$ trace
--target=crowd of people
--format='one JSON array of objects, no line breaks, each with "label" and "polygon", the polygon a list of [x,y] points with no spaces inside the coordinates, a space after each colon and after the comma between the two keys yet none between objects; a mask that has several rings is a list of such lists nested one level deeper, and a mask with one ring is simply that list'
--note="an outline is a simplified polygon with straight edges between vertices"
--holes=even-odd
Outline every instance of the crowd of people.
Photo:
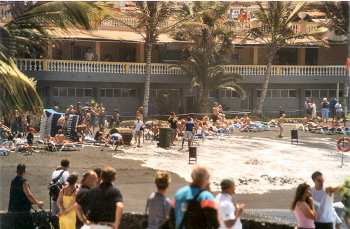
[{"label": "crowd of people", "polygon": [[[238,229],[242,228],[241,216],[245,208],[245,204],[236,202],[235,196],[236,185],[232,179],[223,179],[220,184],[221,190],[215,193],[210,189],[210,173],[206,167],[198,165],[192,168],[191,177],[192,181],[177,191],[172,199],[167,197],[167,191],[171,183],[170,173],[163,171],[157,171],[154,178],[155,189],[145,201],[145,210],[146,220],[142,222],[142,226],[149,229],[170,228],[187,228],[210,229],[217,228],[224,229],[229,228]],[[75,173],[69,172],[70,164],[68,160],[64,159],[59,167],[53,171],[51,184],[61,184],[56,198],[51,197],[52,214],[58,218],[58,223],[53,225],[57,228],[64,229],[83,228],[81,229],[118,229],[121,223],[125,201],[120,190],[114,185],[116,178],[116,169],[109,167],[87,171],[80,177]],[[304,182],[298,186],[291,207],[297,221],[297,227],[301,229],[330,229],[339,228],[342,222],[333,207],[333,194],[339,191],[339,187],[325,187],[322,172],[316,171],[311,175],[314,184],[314,188]],[[15,222],[14,229],[28,229],[33,227],[30,211],[33,204],[43,209],[44,203],[36,198],[32,192],[26,177],[26,168],[25,164],[18,164],[17,169],[17,174],[11,183],[8,212],[19,214]]]},{"label": "crowd of people", "polygon": [[328,123],[330,118],[332,118],[332,121],[338,120],[338,121],[343,118],[344,118],[344,111],[341,104],[337,99],[338,98],[334,97],[329,101],[327,97],[323,98],[319,105],[320,109],[320,112],[317,112],[317,107],[318,107],[313,98],[307,98],[304,103],[306,116],[307,119],[313,121],[317,120],[318,117],[321,117],[321,122],[325,123],[326,124]]}]

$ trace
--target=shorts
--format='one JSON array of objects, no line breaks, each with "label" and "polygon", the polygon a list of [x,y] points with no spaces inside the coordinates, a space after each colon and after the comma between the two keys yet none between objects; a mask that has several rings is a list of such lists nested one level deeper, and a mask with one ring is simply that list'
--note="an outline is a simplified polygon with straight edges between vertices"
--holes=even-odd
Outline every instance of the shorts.
[{"label": "shorts", "polygon": [[191,131],[185,131],[184,138],[190,140],[193,138],[193,132]]},{"label": "shorts", "polygon": [[142,131],[140,130],[136,130],[135,133],[136,136],[141,136],[142,135]]},{"label": "shorts", "polygon": [[333,223],[323,223],[315,222],[315,229],[334,229],[334,227]]},{"label": "shorts", "polygon": [[327,108],[322,108],[321,111],[321,115],[323,119],[328,119],[329,117],[329,109]]}]

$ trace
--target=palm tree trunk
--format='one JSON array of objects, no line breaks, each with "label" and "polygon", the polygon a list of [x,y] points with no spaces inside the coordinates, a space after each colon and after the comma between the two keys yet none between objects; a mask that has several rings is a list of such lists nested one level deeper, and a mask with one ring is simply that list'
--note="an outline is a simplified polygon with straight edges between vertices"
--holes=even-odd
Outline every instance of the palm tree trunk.
[{"label": "palm tree trunk", "polygon": [[207,87],[203,87],[200,89],[199,96],[199,112],[202,113],[207,113],[208,111],[208,105],[209,89]]},{"label": "palm tree trunk", "polygon": [[269,51],[267,67],[265,71],[264,77],[264,81],[262,87],[260,98],[257,105],[256,112],[255,111],[256,116],[261,117],[262,115],[263,108],[264,102],[266,97],[269,84],[269,82],[271,74],[271,70],[274,57],[277,51],[275,48],[271,48],[271,50]]},{"label": "palm tree trunk", "polygon": [[146,117],[148,116],[149,106],[150,85],[151,75],[151,70],[152,52],[152,44],[151,42],[147,42],[146,45],[147,45],[146,56],[146,78],[144,92],[144,99],[143,103],[144,113],[144,117]]}]

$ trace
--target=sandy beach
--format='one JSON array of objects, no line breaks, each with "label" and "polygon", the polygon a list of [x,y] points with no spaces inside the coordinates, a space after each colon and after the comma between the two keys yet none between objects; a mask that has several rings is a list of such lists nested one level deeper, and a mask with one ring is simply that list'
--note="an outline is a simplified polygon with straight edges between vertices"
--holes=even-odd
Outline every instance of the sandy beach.
[{"label": "sandy beach", "polygon": [[[15,175],[15,171],[17,163],[25,163],[27,166],[27,176],[32,190],[39,199],[43,200],[48,208],[48,195],[47,186],[50,180],[51,173],[63,158],[68,158],[71,162],[71,166],[70,171],[74,171],[81,175],[85,171],[99,167],[103,167],[109,164],[117,170],[117,178],[116,185],[121,191],[124,197],[127,211],[143,212],[146,198],[154,189],[153,181],[154,169],[157,169],[157,165],[149,166],[148,161],[143,159],[148,149],[137,149],[133,146],[129,147],[122,147],[122,151],[116,153],[112,150],[99,151],[101,150],[97,147],[86,146],[82,151],[64,152],[48,152],[44,151],[28,156],[12,153],[9,157],[0,157],[0,210],[7,210],[10,182]],[[285,209],[289,208],[290,202],[293,197],[293,188],[287,188],[278,191],[278,185],[274,190],[265,192],[261,194],[250,192],[247,194],[236,194],[236,201],[246,203],[248,208],[262,208]],[[333,152],[335,148],[334,140],[336,136],[318,135],[307,133],[300,133],[301,142],[302,146],[316,152],[321,149]],[[284,139],[277,139],[277,130],[273,130],[256,133],[241,133],[237,134],[239,138],[245,139],[265,139],[266,142],[277,141],[281,144],[290,144],[290,137],[285,137]],[[172,172],[172,182],[169,191],[169,196],[172,197],[177,189],[187,183],[183,176],[179,176],[178,173]],[[127,154],[136,150],[142,153],[138,161],[132,153]],[[168,171],[177,171],[171,168],[176,166],[169,160]],[[330,158],[333,162],[334,166],[338,165],[338,159]],[[345,165],[350,164],[347,156]],[[330,173],[335,171],[324,171],[325,174]],[[350,171],[344,167],[341,171]],[[158,165],[163,169],[163,162]],[[156,143],[146,143],[151,145]],[[235,175],[235,179],[240,178]],[[282,163],[277,160],[276,163]],[[290,134],[286,132],[286,136]],[[253,169],[255,165],[251,165]],[[239,173],[239,165],[237,170]]]}]

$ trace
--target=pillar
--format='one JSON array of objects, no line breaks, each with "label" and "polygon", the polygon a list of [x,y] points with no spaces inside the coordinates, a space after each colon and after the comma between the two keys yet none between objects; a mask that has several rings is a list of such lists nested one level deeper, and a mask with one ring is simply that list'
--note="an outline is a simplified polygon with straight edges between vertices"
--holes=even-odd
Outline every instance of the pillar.
[{"label": "pillar", "polygon": [[297,61],[298,65],[305,65],[306,51],[306,49],[304,48],[298,48],[297,51]]},{"label": "pillar", "polygon": [[258,48],[259,47],[255,46],[253,48],[253,65],[258,65]]},{"label": "pillar", "polygon": [[97,41],[96,40],[95,46],[96,56],[96,60],[99,61],[101,60],[101,42]]},{"label": "pillar", "polygon": [[53,46],[53,43],[50,39],[48,42],[47,53],[46,59],[47,58],[48,59],[52,59],[53,55],[53,48],[52,50]]},{"label": "pillar", "polygon": [[137,46],[136,49],[136,62],[143,63],[144,61],[144,43],[140,42],[141,43],[137,43],[136,46]]}]

